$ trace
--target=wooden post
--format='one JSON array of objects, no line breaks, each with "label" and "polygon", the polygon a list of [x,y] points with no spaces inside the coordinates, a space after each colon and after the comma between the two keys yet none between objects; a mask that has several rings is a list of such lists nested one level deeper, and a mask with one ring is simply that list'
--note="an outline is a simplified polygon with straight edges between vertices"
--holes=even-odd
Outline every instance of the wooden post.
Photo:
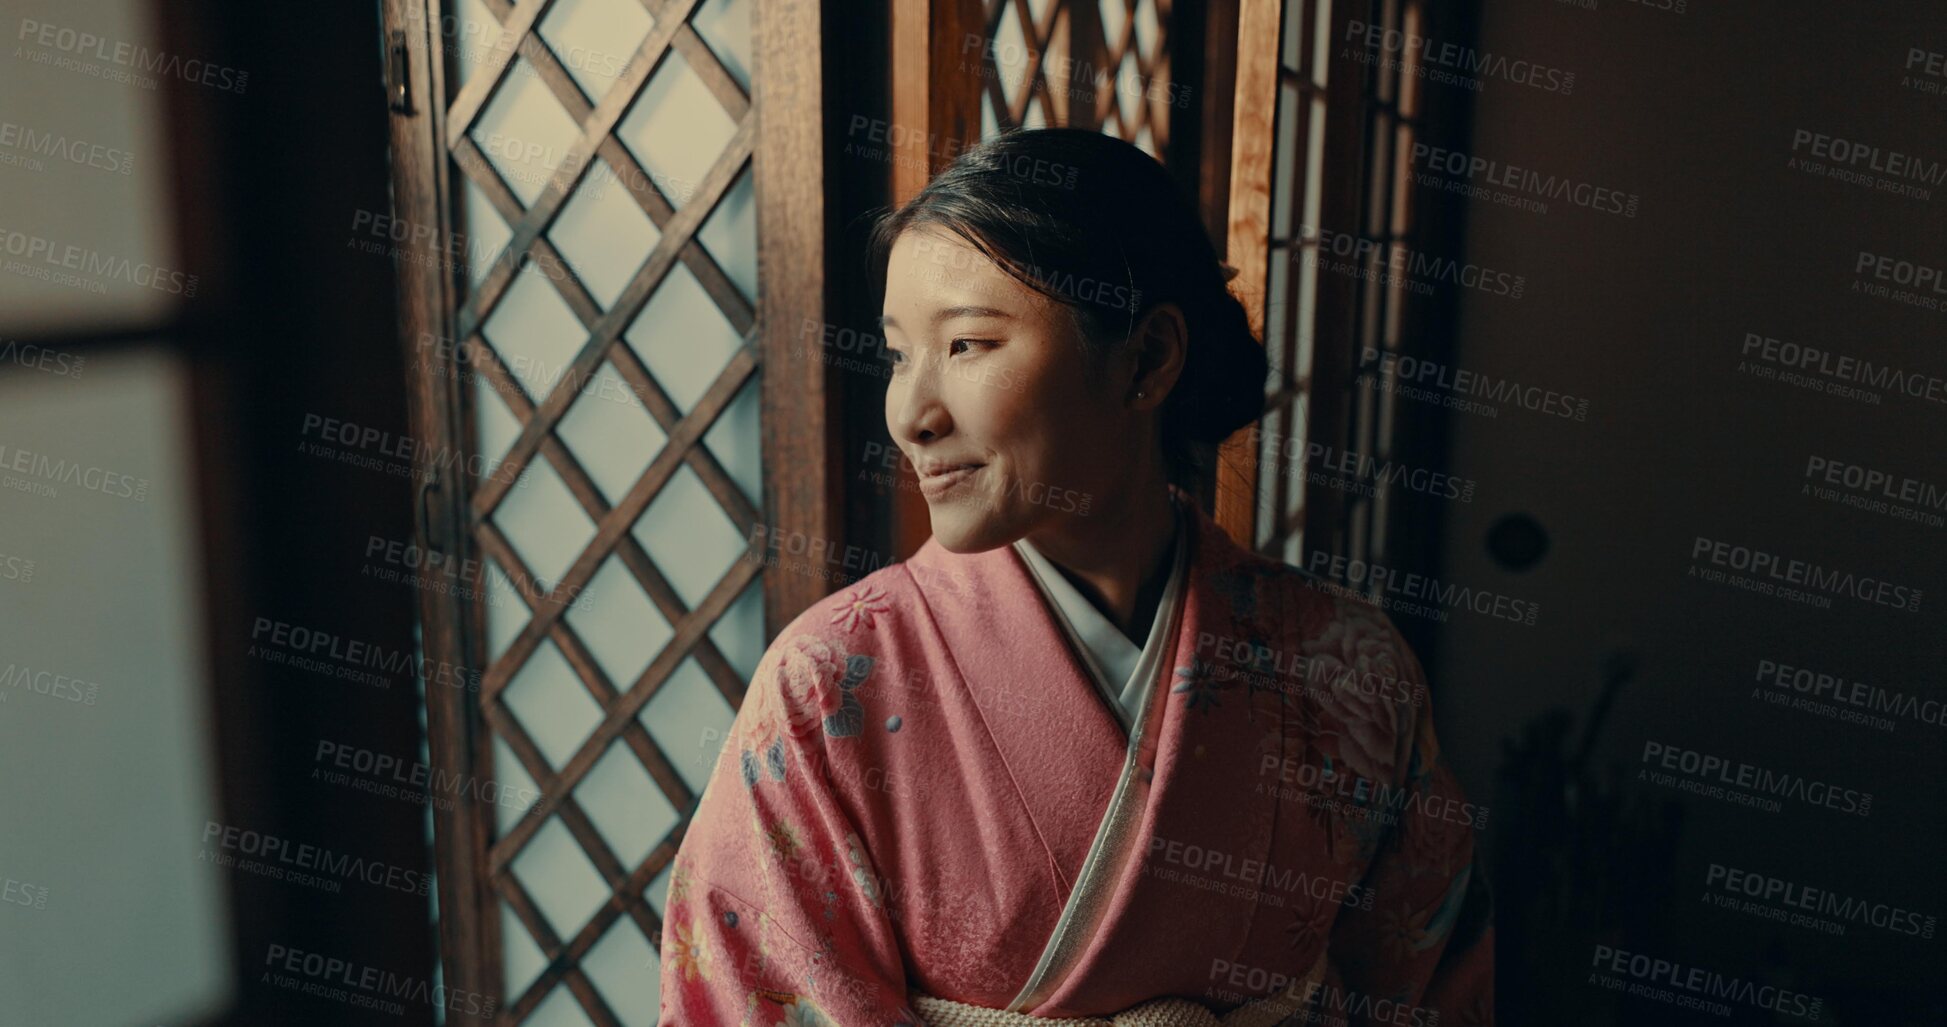
[{"label": "wooden post", "polygon": [[[1272,181],[1275,158],[1281,0],[1239,0],[1238,50],[1236,60],[1236,98],[1232,127],[1227,226],[1227,262],[1239,270],[1232,287],[1244,304],[1252,326],[1261,335],[1265,324]],[[1254,547],[1258,468],[1258,455],[1250,432],[1239,432],[1220,448],[1215,519],[1241,546]]]}]

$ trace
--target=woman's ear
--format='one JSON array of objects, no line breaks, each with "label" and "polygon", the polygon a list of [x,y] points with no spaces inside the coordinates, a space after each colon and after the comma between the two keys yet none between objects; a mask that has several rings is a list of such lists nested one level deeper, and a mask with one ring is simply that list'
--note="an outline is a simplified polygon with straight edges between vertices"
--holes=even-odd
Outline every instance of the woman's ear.
[{"label": "woman's ear", "polygon": [[1187,357],[1187,325],[1181,309],[1173,302],[1156,305],[1146,313],[1134,330],[1132,341],[1135,362],[1133,378],[1127,400],[1135,409],[1156,409],[1163,403],[1180,377]]}]

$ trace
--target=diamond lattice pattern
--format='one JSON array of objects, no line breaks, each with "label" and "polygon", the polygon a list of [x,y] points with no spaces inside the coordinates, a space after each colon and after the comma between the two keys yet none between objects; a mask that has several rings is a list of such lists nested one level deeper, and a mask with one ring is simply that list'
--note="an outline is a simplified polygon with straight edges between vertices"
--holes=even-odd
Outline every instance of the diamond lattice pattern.
[{"label": "diamond lattice pattern", "polygon": [[1016,127],[1070,126],[1092,128],[1120,137],[1159,157],[1168,145],[1171,106],[1183,95],[1171,82],[1169,55],[1170,3],[1165,0],[990,0],[985,7],[987,39],[981,89],[982,137]]},{"label": "diamond lattice pattern", "polygon": [[482,469],[469,506],[474,540],[482,554],[486,668],[478,697],[490,734],[473,760],[518,795],[539,796],[528,809],[501,809],[487,859],[501,939],[505,1023],[652,1025],[657,1018],[655,945],[677,830],[692,809],[762,641],[760,564],[744,558],[759,516],[755,324],[756,270],[750,0],[461,0],[441,24],[457,74],[446,118],[468,288],[455,315],[458,364]]}]

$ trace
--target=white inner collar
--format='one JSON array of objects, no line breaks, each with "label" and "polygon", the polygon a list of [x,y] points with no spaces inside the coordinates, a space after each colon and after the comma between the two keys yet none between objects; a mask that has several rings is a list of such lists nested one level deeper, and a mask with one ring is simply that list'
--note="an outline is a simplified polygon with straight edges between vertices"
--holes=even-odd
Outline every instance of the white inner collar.
[{"label": "white inner collar", "polygon": [[1170,575],[1141,648],[1136,645],[1065,578],[1059,569],[1024,538],[1014,543],[1036,582],[1055,609],[1056,618],[1083,656],[1083,661],[1101,691],[1114,702],[1126,729],[1140,698],[1145,675],[1140,672],[1158,662],[1168,642],[1166,624],[1179,595],[1186,567],[1185,518],[1178,508],[1170,558],[1172,562]]}]

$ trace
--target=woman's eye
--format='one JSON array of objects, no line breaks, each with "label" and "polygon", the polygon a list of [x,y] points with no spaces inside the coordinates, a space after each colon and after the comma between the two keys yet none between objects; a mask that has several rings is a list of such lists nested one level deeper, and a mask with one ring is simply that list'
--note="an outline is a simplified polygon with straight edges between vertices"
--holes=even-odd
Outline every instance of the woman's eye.
[{"label": "woman's eye", "polygon": [[990,344],[988,340],[968,339],[960,338],[952,340],[950,353],[957,354],[970,350],[976,346],[984,346]]}]

